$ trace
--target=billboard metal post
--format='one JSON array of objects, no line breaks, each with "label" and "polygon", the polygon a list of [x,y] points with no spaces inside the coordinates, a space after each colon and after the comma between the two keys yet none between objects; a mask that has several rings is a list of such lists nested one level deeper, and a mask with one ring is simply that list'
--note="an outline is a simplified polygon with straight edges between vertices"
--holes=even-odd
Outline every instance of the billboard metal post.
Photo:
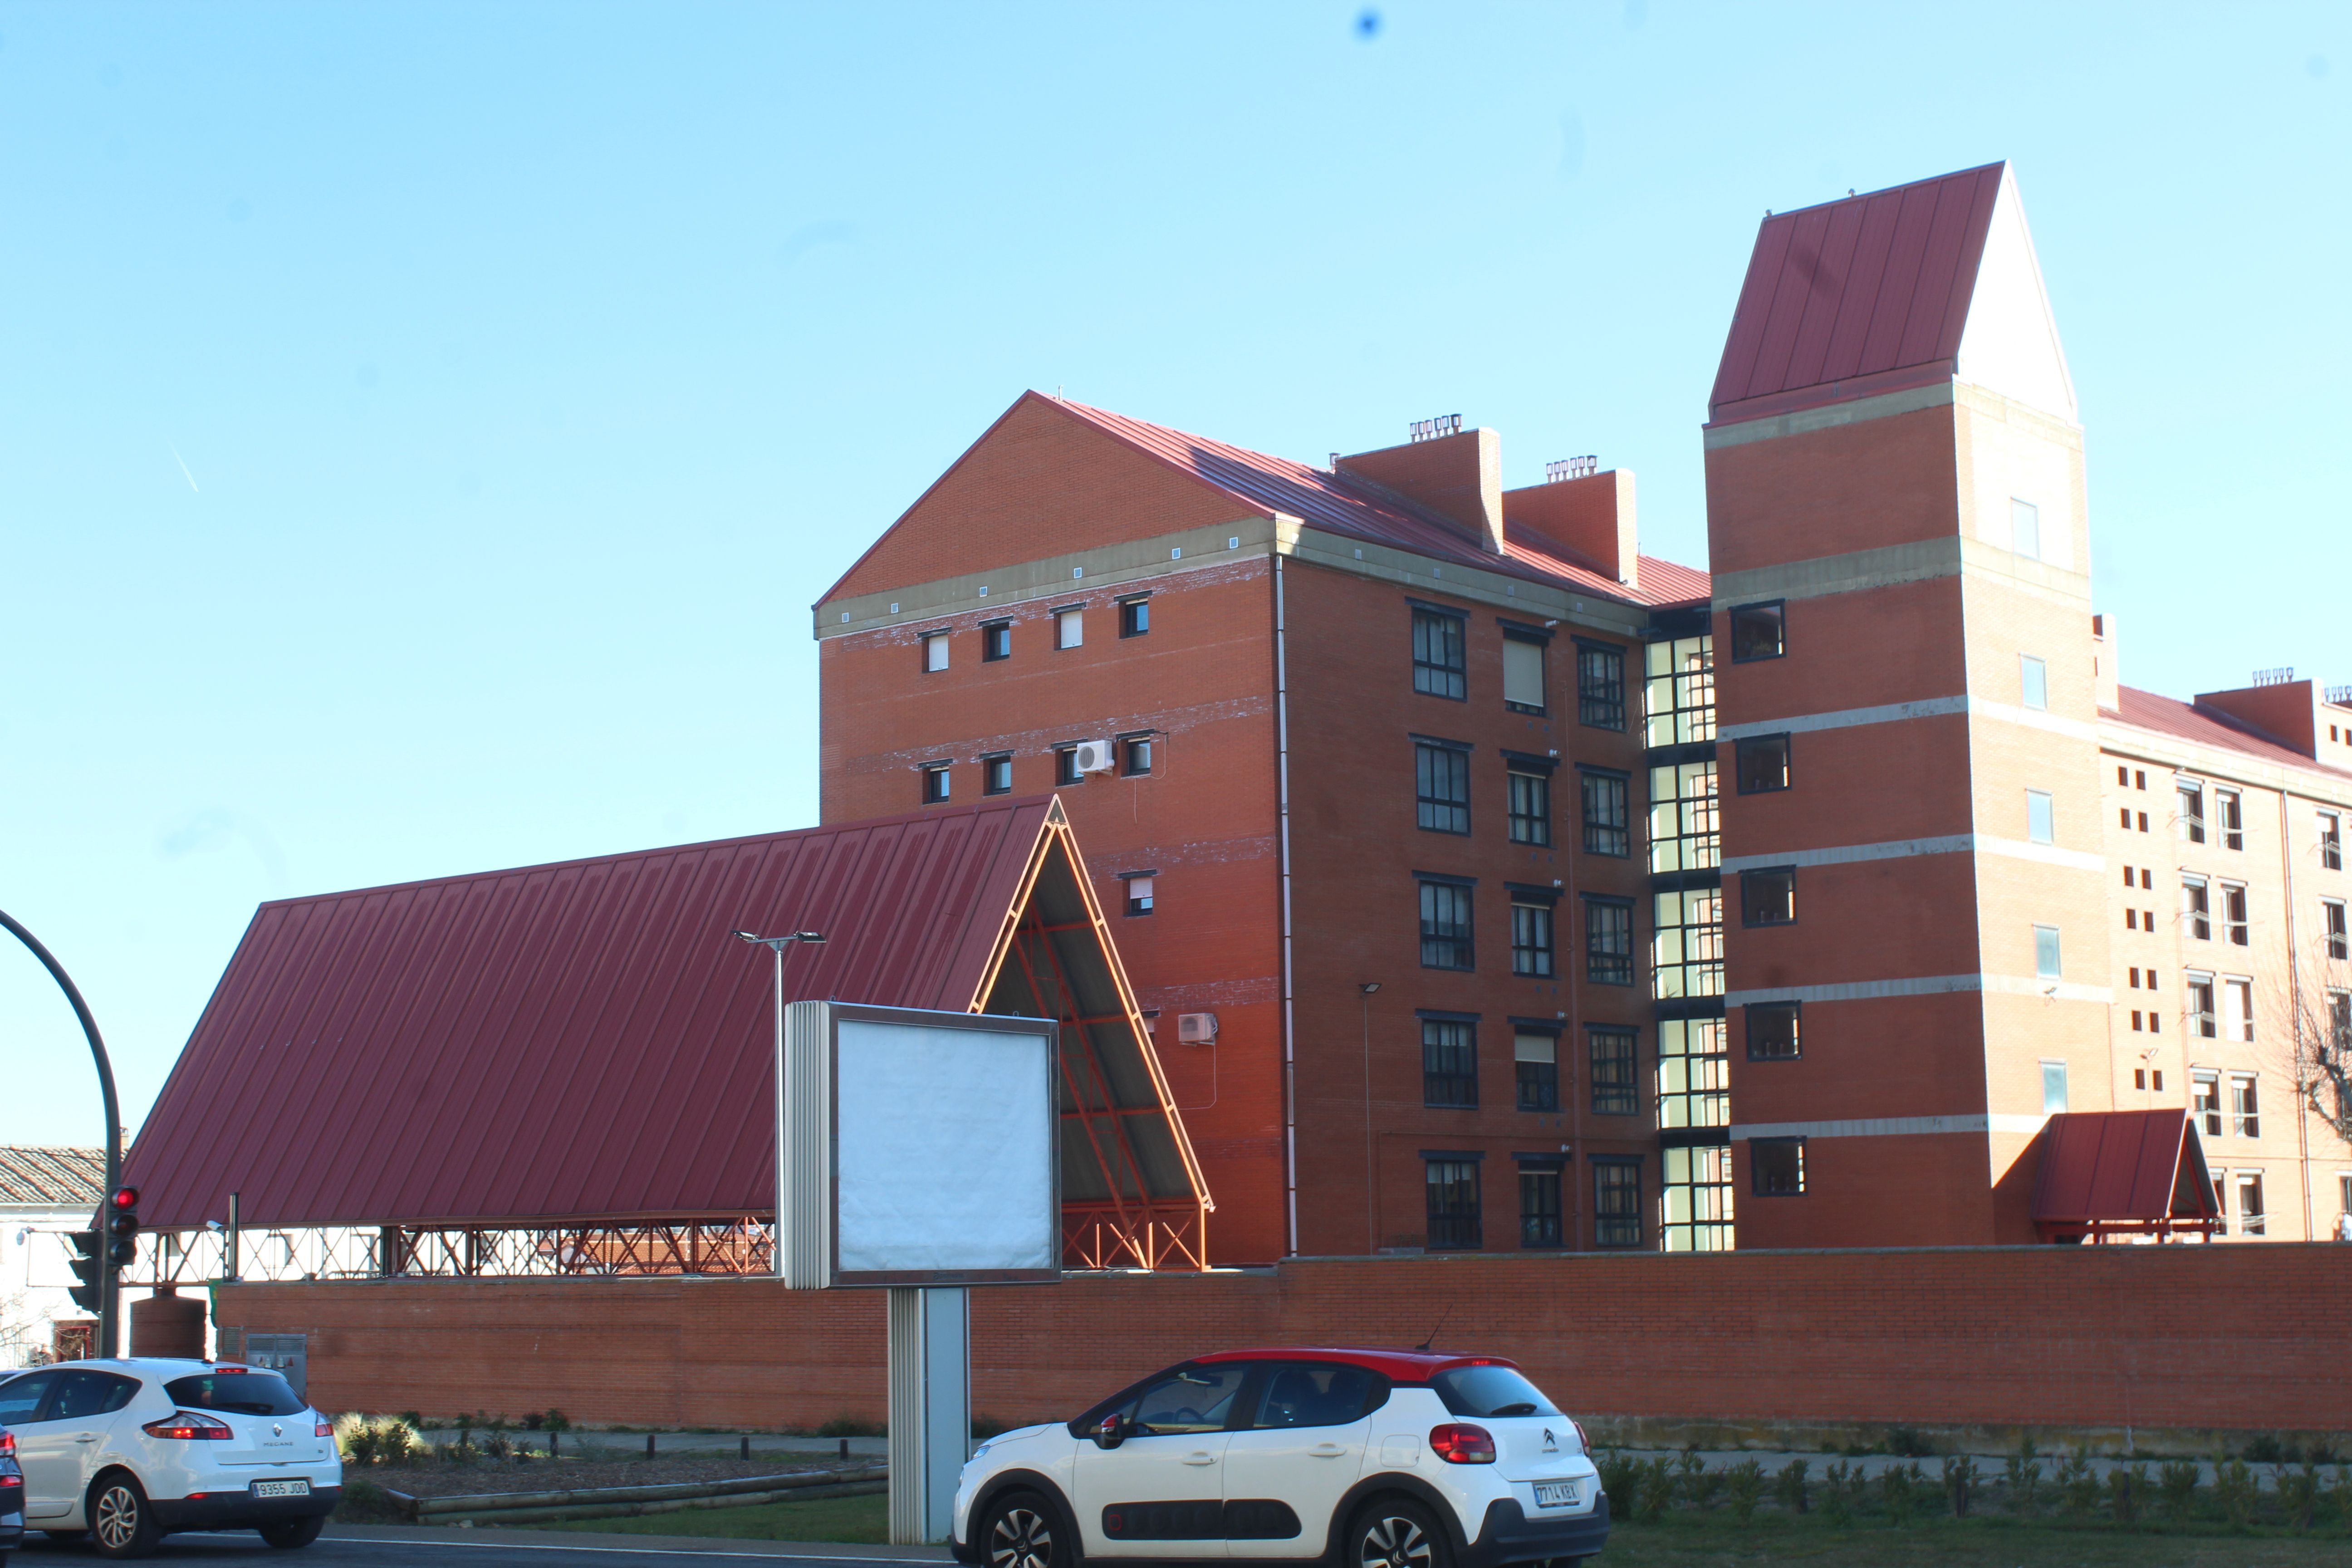
[{"label": "billboard metal post", "polygon": [[[943,1541],[951,1534],[953,1503],[961,1469],[969,1456],[971,1426],[969,1355],[969,1292],[961,1287],[895,1287],[888,1289],[889,1527],[893,1544],[916,1544]],[[899,1478],[914,1479],[919,1485],[900,1485]]]}]

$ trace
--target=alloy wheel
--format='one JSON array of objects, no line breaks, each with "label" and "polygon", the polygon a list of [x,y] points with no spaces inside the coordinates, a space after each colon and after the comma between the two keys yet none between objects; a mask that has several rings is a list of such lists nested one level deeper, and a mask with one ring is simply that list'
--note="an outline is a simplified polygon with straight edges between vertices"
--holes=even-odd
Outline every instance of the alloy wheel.
[{"label": "alloy wheel", "polygon": [[991,1534],[989,1553],[991,1568],[1049,1568],[1054,1552],[1050,1523],[1032,1509],[1016,1507],[999,1513]]},{"label": "alloy wheel", "polygon": [[117,1482],[108,1485],[99,1495],[93,1515],[93,1527],[100,1542],[110,1550],[120,1551],[129,1546],[139,1534],[141,1501],[128,1486]]},{"label": "alloy wheel", "polygon": [[1372,1520],[1360,1540],[1359,1556],[1361,1568],[1429,1568],[1433,1559],[1432,1543],[1416,1521],[1396,1514],[1383,1514]]}]

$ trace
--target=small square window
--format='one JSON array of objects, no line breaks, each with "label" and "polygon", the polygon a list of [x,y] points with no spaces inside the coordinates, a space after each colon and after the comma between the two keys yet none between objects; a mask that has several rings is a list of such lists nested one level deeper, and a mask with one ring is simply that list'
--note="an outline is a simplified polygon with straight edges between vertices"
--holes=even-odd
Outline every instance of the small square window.
[{"label": "small square window", "polygon": [[1780,868],[1740,872],[1742,920],[1745,926],[1753,927],[1789,924],[1795,922],[1795,868]]},{"label": "small square window", "polygon": [[1129,738],[1120,743],[1122,772],[1125,776],[1149,775],[1153,770],[1153,739],[1149,736]]},{"label": "small square window", "polygon": [[1060,610],[1055,614],[1056,648],[1070,649],[1082,647],[1084,639],[1083,610],[1078,608]]},{"label": "small square window", "polygon": [[1748,1036],[1748,1053],[1750,1060],[1775,1060],[1798,1059],[1801,1054],[1801,1003],[1793,1001],[1747,1004],[1745,1009]]},{"label": "small square window", "polygon": [[1801,1138],[1751,1139],[1750,1152],[1753,1194],[1759,1196],[1801,1195],[1805,1192],[1805,1140]]},{"label": "small square window", "polygon": [[2054,842],[2054,819],[2053,797],[2049,793],[2036,790],[2027,790],[2029,839],[2032,843],[2048,845]]},{"label": "small square window", "polygon": [[1055,749],[1055,781],[1058,785],[1076,785],[1082,783],[1084,776],[1077,768],[1077,749],[1074,746],[1066,746]]},{"label": "small square window", "polygon": [[2041,1063],[2042,1088],[2042,1110],[2044,1114],[2065,1113],[2068,1108],[2067,1066],[2064,1062],[2045,1060]]},{"label": "small square window", "polygon": [[2048,708],[2047,673],[2045,660],[2032,656],[2021,656],[2020,661],[2021,706],[2031,710],[2044,710]]},{"label": "small square window", "polygon": [[1774,603],[1737,607],[1729,611],[1733,657],[1735,662],[1778,658],[1785,654],[1785,622],[1784,603]]},{"label": "small square window", "polygon": [[946,763],[925,766],[921,771],[922,782],[922,799],[925,804],[940,804],[949,801],[950,791],[950,769]]},{"label": "small square window", "polygon": [[925,673],[942,671],[950,668],[950,635],[942,632],[927,635],[921,639],[922,656],[922,668]]},{"label": "small square window", "polygon": [[1147,635],[1150,628],[1149,598],[1135,598],[1123,601],[1119,604],[1119,634],[1122,638]]},{"label": "small square window", "polygon": [[1788,790],[1790,781],[1790,736],[1786,733],[1742,738],[1735,743],[1738,786],[1740,795]]},{"label": "small square window", "polygon": [[2037,978],[2055,980],[2062,977],[2059,929],[2053,926],[2035,925],[2033,931]]},{"label": "small square window", "polygon": [[997,622],[981,626],[982,661],[996,661],[1009,658],[1011,652],[1011,626],[1009,622]]},{"label": "small square window", "polygon": [[1148,916],[1153,913],[1155,879],[1150,877],[1132,877],[1125,879],[1125,913],[1131,917]]},{"label": "small square window", "polygon": [[982,758],[982,763],[983,773],[983,795],[1009,795],[1013,786],[1013,758],[1008,754]]}]

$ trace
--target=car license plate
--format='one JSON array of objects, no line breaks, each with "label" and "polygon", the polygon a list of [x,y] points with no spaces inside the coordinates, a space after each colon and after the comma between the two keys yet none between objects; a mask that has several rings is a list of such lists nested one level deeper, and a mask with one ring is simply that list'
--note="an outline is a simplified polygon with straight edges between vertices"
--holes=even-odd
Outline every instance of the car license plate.
[{"label": "car license plate", "polygon": [[1580,1501],[1580,1484],[1574,1481],[1537,1482],[1534,1488],[1537,1505],[1540,1508],[1572,1506]]},{"label": "car license plate", "polygon": [[310,1495],[310,1484],[308,1479],[281,1479],[257,1480],[252,1483],[253,1495],[257,1498],[306,1497]]}]

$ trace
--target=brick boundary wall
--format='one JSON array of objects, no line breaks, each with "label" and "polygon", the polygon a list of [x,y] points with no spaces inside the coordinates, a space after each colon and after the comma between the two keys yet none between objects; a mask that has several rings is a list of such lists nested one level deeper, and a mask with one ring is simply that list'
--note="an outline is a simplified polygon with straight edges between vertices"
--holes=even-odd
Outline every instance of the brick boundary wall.
[{"label": "brick boundary wall", "polygon": [[[2352,1427],[2352,1246],[2277,1244],[1538,1257],[1467,1255],[1293,1260],[1278,1268],[1200,1276],[1087,1276],[1053,1287],[1003,1287],[973,1291],[974,1409],[1008,1423],[1068,1416],[1136,1376],[1198,1352],[1257,1343],[1417,1344],[1500,1353],[1519,1361],[1570,1413],[1590,1419],[2337,1431]],[[791,1294],[767,1280],[676,1279],[241,1284],[217,1288],[217,1321],[250,1331],[307,1331],[312,1399],[327,1410],[521,1413],[557,1407],[577,1424],[770,1428],[884,1416],[884,1300],[878,1289]]]}]

